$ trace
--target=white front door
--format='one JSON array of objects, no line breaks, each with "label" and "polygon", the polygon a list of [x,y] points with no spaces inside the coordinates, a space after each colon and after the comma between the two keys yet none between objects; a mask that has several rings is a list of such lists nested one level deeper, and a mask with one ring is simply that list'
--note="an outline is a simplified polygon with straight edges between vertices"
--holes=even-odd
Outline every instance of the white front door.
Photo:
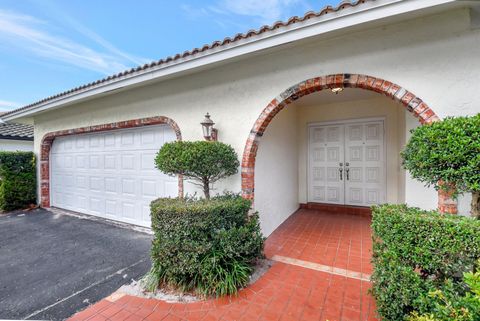
[{"label": "white front door", "polygon": [[309,189],[308,202],[314,202],[363,206],[369,206],[385,202],[386,196],[385,158],[384,145],[384,125],[382,119],[373,121],[360,121],[330,124],[326,125],[313,125],[309,127],[309,168],[308,179]]},{"label": "white front door", "polygon": [[163,144],[176,139],[174,131],[168,125],[159,125],[128,129],[116,130],[105,132],[67,136],[55,139],[51,152],[51,195],[52,206],[142,226],[150,226],[150,202],[159,197],[178,196],[178,183],[177,178],[167,176],[155,168],[154,159],[156,154]]}]

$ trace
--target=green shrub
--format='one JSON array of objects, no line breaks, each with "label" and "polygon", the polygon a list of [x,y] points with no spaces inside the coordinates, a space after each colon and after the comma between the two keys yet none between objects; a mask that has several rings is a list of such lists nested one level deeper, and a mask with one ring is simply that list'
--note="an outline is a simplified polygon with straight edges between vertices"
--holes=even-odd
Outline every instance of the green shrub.
[{"label": "green shrub", "polygon": [[210,194],[211,184],[221,179],[237,173],[239,165],[238,156],[231,146],[220,142],[212,141],[197,141],[193,142],[183,141],[176,141],[164,144],[158,153],[155,160],[157,168],[168,175],[183,175],[185,178],[190,179],[203,188],[205,198],[210,199]]},{"label": "green shrub", "polygon": [[372,229],[373,233],[373,257],[374,271],[372,275],[373,293],[376,300],[378,312],[383,320],[406,320],[414,310],[423,317],[434,311],[435,307],[434,299],[428,294],[439,290],[448,292],[450,298],[459,298],[464,296],[467,287],[462,278],[463,272],[471,272],[476,262],[480,257],[480,221],[458,216],[448,215],[425,211],[403,205],[383,205],[373,207]]},{"label": "green shrub", "polygon": [[7,211],[18,209],[22,209],[36,203],[36,174],[35,155],[31,152],[0,152],[0,210]]},{"label": "green shrub", "polygon": [[[448,321],[452,320],[461,321],[475,321],[480,320],[480,272],[471,272],[467,273],[464,273],[464,282],[468,288],[465,294],[461,296],[458,295],[451,281],[447,281],[442,289],[429,292],[426,304],[432,306],[431,312],[421,315],[416,311],[407,319],[410,321]],[[477,263],[477,268],[480,267],[480,260]]]},{"label": "green shrub", "polygon": [[412,131],[412,135],[402,154],[404,167],[408,170],[413,177],[429,185],[434,185],[437,189],[443,187],[438,184],[442,181],[444,187],[455,186],[458,192],[472,192],[472,203],[471,210],[472,216],[480,218],[480,114],[469,117],[448,117],[442,121],[418,127]]},{"label": "green shrub", "polygon": [[249,216],[251,202],[236,195],[216,196],[209,200],[188,198],[184,199],[161,198],[151,203],[152,228],[155,233],[151,251],[152,261],[152,268],[147,278],[148,287],[152,290],[161,285],[173,286],[183,291],[192,291],[205,295],[223,295],[236,293],[237,289],[247,284],[252,270],[252,265],[262,254],[264,240],[261,234],[257,215]]}]

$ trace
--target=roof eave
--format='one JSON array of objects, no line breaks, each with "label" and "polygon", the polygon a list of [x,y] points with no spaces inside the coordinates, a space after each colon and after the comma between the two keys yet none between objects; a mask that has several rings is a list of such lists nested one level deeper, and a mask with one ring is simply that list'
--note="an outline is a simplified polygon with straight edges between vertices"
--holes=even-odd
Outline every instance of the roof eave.
[{"label": "roof eave", "polygon": [[307,22],[264,34],[233,44],[212,49],[202,54],[192,56],[131,74],[92,86],[30,107],[9,113],[1,118],[7,121],[29,116],[52,109],[56,109],[89,99],[96,96],[138,85],[160,80],[169,76],[177,75],[197,69],[270,48],[312,37],[330,33],[355,26],[412,12],[447,5],[458,5],[457,0],[412,0],[408,1],[398,0],[377,0],[356,8],[347,9],[315,21],[315,19]]},{"label": "roof eave", "polygon": [[11,140],[28,141],[34,141],[34,137],[24,137],[18,136],[0,135],[0,140]]}]

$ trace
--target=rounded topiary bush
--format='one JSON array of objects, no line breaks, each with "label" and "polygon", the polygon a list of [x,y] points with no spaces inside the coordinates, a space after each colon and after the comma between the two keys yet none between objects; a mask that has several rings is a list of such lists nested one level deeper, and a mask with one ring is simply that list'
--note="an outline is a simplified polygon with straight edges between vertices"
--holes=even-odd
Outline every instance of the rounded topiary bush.
[{"label": "rounded topiary bush", "polygon": [[264,239],[261,233],[257,215],[249,215],[251,203],[237,195],[215,196],[209,200],[192,198],[180,199],[161,198],[151,203],[152,228],[154,233],[151,253],[152,261],[152,269],[146,278],[147,288],[152,291],[161,285],[174,287],[183,291],[193,291],[202,295],[214,295],[218,296],[237,293],[237,289],[247,284],[256,259],[262,256],[263,244]]},{"label": "rounded topiary bush", "polygon": [[401,154],[403,158],[403,165],[410,173],[412,177],[436,188],[455,187],[458,192],[472,192],[472,201],[471,212],[473,217],[480,217],[480,115],[466,117],[449,117],[441,121],[424,125],[412,130],[412,135],[405,148]]},{"label": "rounded topiary bush", "polygon": [[194,181],[195,185],[202,186],[205,198],[210,199],[210,194],[211,184],[221,179],[237,173],[239,165],[238,157],[232,146],[216,141],[196,141],[192,142],[186,141],[177,141],[164,144],[158,153],[155,160],[157,168],[168,175],[182,175],[186,178]]}]

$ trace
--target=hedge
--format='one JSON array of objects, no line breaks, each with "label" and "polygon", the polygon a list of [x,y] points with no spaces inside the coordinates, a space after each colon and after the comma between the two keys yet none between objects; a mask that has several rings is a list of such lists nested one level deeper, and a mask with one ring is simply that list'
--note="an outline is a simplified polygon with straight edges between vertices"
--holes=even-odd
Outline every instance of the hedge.
[{"label": "hedge", "polygon": [[36,169],[35,156],[33,152],[0,152],[0,210],[7,211],[18,209],[22,209],[36,203]]},{"label": "hedge", "polygon": [[218,296],[237,293],[237,289],[247,284],[256,259],[262,256],[264,238],[262,236],[257,215],[249,216],[251,202],[236,195],[215,196],[209,200],[188,198],[184,199],[162,198],[152,202],[151,206],[152,228],[154,235],[151,252],[152,268],[145,280],[148,289],[153,290],[161,285],[172,287],[185,291],[193,291],[202,295],[214,295]]},{"label": "hedge", "polygon": [[[473,271],[480,256],[480,221],[469,218],[426,211],[401,205],[384,205],[372,207],[373,252],[373,259],[374,271],[372,275],[373,286],[372,291],[376,301],[378,312],[383,320],[406,320],[414,315],[429,315],[435,311],[437,302],[433,293],[445,292],[449,294],[449,298],[459,302],[469,289],[463,278],[463,273]],[[480,311],[470,311],[474,317],[480,317]]]}]

